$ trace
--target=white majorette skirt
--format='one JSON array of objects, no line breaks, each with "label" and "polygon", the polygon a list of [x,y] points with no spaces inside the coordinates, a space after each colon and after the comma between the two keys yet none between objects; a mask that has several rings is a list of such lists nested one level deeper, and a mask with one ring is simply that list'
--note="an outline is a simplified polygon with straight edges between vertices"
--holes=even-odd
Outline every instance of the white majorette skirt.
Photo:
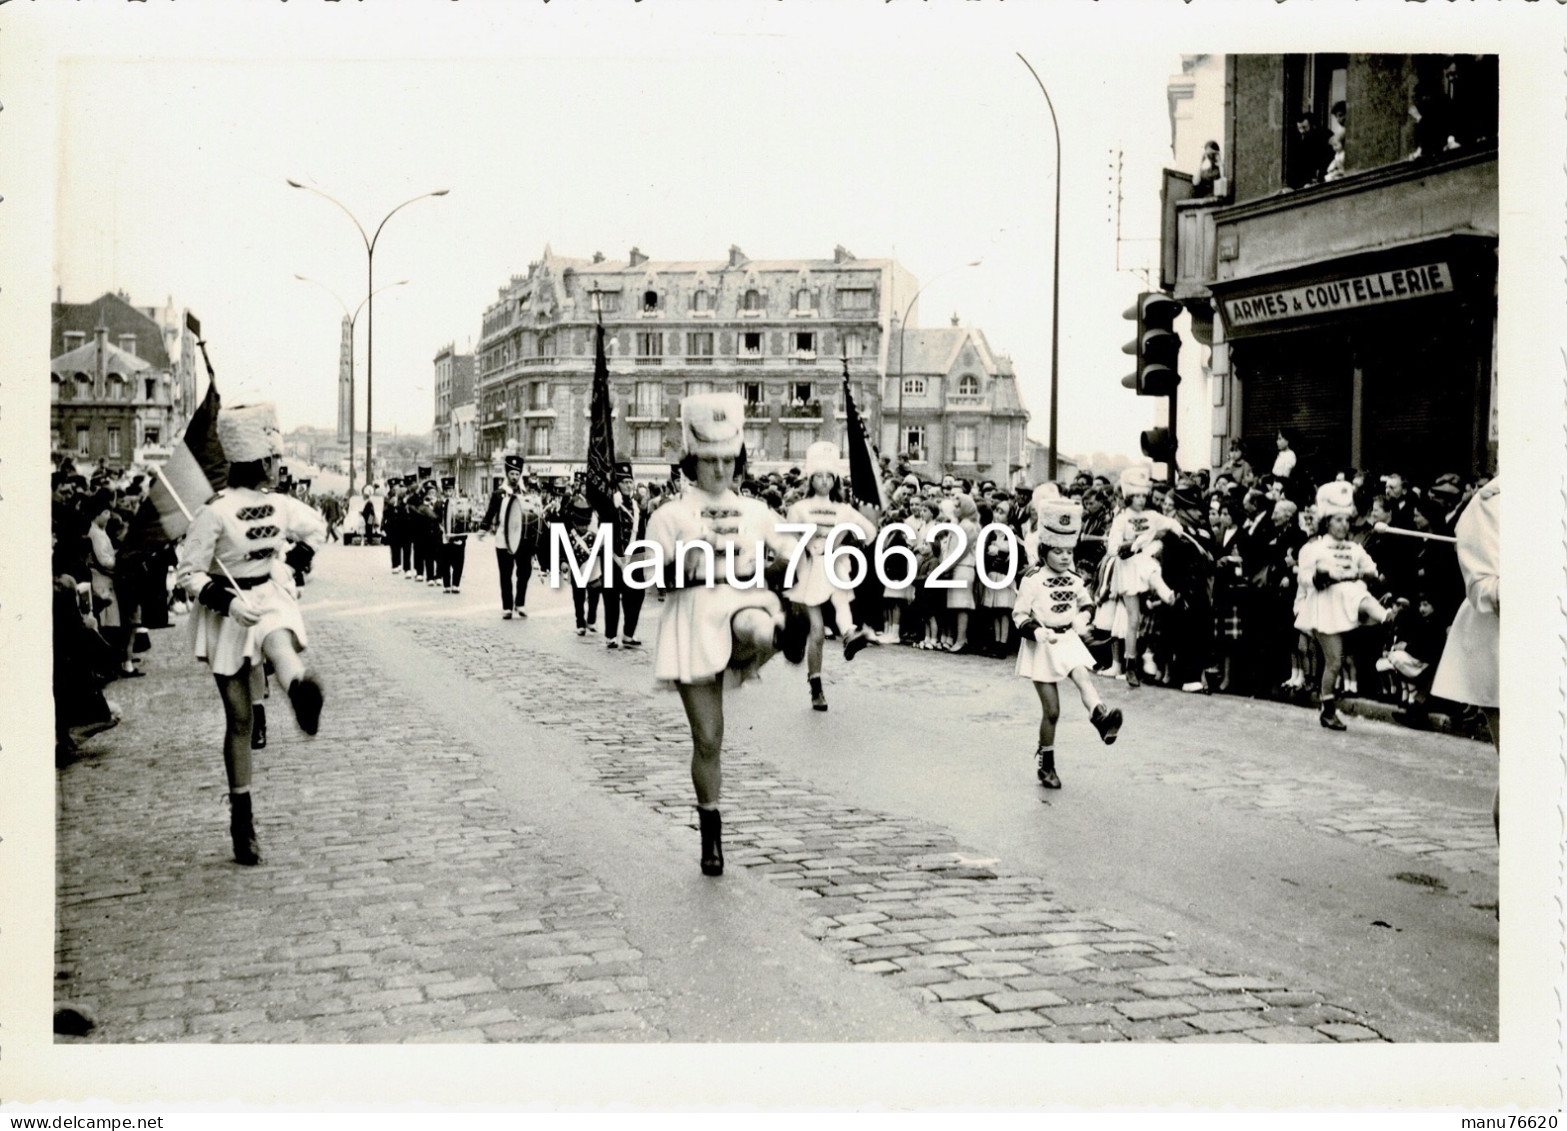
[{"label": "white majorette skirt", "polygon": [[1094,663],[1093,658],[1079,635],[1067,628],[1054,643],[1044,643],[1025,637],[1020,640],[1016,674],[1037,682],[1055,683],[1067,678],[1074,668],[1083,667],[1092,670]]},{"label": "white majorette skirt", "polygon": [[742,589],[727,585],[699,586],[668,590],[653,646],[653,677],[660,685],[671,688],[677,684],[709,683],[722,675],[726,687],[734,687],[757,675],[763,661],[759,659],[737,668],[729,666],[733,651],[732,618],[740,611],[755,608],[775,617],[783,611],[777,595],[767,589]]},{"label": "white majorette skirt", "polygon": [[834,589],[827,567],[827,558],[810,553],[806,555],[798,569],[795,584],[787,590],[785,595],[792,601],[805,606],[818,606],[826,604],[831,600]]},{"label": "white majorette skirt", "polygon": [[1293,626],[1299,631],[1332,634],[1347,633],[1360,625],[1360,603],[1370,595],[1364,581],[1356,580],[1335,583],[1322,590],[1317,590],[1313,584],[1304,586],[1304,597]]},{"label": "white majorette skirt", "polygon": [[260,621],[247,628],[231,618],[196,602],[192,602],[191,629],[192,647],[196,658],[206,661],[214,675],[236,675],[248,660],[257,666],[263,661],[262,643],[270,633],[279,629],[289,629],[293,634],[300,650],[304,650],[308,642],[302,617],[292,587],[282,582],[274,575],[261,585],[241,591],[242,598],[260,613]]},{"label": "white majorette skirt", "polygon": [[1123,559],[1117,555],[1110,557],[1109,591],[1111,595],[1117,597],[1143,594],[1149,590],[1151,578],[1159,566],[1157,559],[1143,550]]}]

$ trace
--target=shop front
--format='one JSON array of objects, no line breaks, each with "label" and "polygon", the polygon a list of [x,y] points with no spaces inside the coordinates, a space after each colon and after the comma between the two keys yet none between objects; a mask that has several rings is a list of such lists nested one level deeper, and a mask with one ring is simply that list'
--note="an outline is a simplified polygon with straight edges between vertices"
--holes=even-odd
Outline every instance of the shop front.
[{"label": "shop front", "polygon": [[1292,271],[1215,283],[1212,288],[1227,344],[1231,383],[1230,428],[1259,472],[1271,468],[1280,430],[1290,436],[1303,474],[1315,482],[1351,467],[1384,474],[1395,470],[1420,480],[1450,471],[1465,475],[1494,471],[1496,458],[1492,421],[1496,242],[1492,237],[1459,235],[1314,263]]}]

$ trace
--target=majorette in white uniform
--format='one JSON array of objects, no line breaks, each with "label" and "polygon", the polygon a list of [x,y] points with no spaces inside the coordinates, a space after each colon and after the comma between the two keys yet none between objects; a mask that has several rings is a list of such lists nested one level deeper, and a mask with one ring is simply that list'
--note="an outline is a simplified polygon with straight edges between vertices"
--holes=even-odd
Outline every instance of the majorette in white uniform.
[{"label": "majorette in white uniform", "polygon": [[[1139,595],[1162,586],[1162,574],[1157,557],[1149,550],[1158,534],[1180,526],[1167,516],[1149,509],[1135,510],[1126,504],[1115,516],[1108,531],[1106,559],[1109,563],[1109,595],[1114,597]],[[1146,498],[1152,489],[1148,469],[1138,467],[1122,470],[1119,484],[1124,500],[1140,495]],[[1121,557],[1123,547],[1132,550],[1130,557]],[[1161,578],[1156,585],[1154,578]]]},{"label": "majorette in white uniform", "polygon": [[1467,595],[1454,618],[1431,690],[1434,696],[1487,708],[1499,708],[1500,482],[1496,478],[1476,493],[1463,511],[1455,528],[1457,556]]},{"label": "majorette in white uniform", "polygon": [[[243,599],[261,615],[257,624],[248,627],[202,603],[192,603],[191,628],[194,655],[207,662],[215,675],[237,674],[248,659],[258,667],[263,660],[262,643],[270,633],[284,627],[291,631],[301,652],[308,643],[291,571],[282,558],[290,542],[308,544],[313,551],[326,540],[326,523],[322,515],[303,501],[283,493],[232,486],[218,493],[194,514],[179,553],[175,580],[195,599],[210,580],[225,581],[220,561],[241,588]],[[263,457],[242,446],[234,433],[245,424],[247,409],[271,409],[267,406],[247,406],[219,413],[219,433],[233,463]]]},{"label": "majorette in white uniform", "polygon": [[[675,558],[677,543],[706,543],[714,547],[714,584],[695,578],[667,591],[653,649],[654,678],[663,684],[711,682],[721,675],[729,688],[757,675],[760,661],[732,668],[733,639],[731,623],[735,614],[748,607],[763,610],[782,624],[783,612],[778,596],[765,587],[743,587],[730,583],[728,548],[734,547],[733,578],[742,581],[758,580],[765,563],[757,558],[758,543],[787,556],[796,540],[776,529],[780,518],[761,501],[741,496],[731,489],[715,496],[688,484],[678,497],[655,510],[648,521],[647,539],[658,544],[675,577],[681,573]],[[743,443],[744,403],[736,394],[699,394],[683,399],[681,409],[686,455],[727,458],[738,457]],[[694,569],[699,555],[694,551],[683,559]]]},{"label": "majorette in white uniform", "polygon": [[1081,636],[1088,631],[1093,601],[1082,578],[1073,570],[1057,571],[1046,562],[1044,551],[1053,546],[1068,548],[1075,546],[1081,513],[1080,508],[1060,500],[1043,500],[1038,508],[1037,534],[1040,565],[1027,573],[1019,585],[1017,599],[1012,611],[1014,622],[1020,626],[1035,624],[1045,631],[1020,632],[1016,674],[1033,681],[1055,683],[1067,678],[1074,668],[1081,667],[1092,670],[1094,662]]},{"label": "majorette in white uniform", "polygon": [[[876,536],[877,526],[849,504],[811,493],[790,505],[785,520],[790,523],[813,523],[817,526],[799,568],[794,585],[785,593],[789,599],[805,606],[818,606],[841,597],[840,617],[847,609],[850,591],[846,584],[850,572],[844,558],[834,559],[830,578],[827,551],[828,536],[837,525],[852,526],[867,542]],[[816,474],[827,473],[842,479],[838,446],[826,441],[810,444],[807,450],[803,470],[808,485]],[[841,546],[848,540],[841,536],[836,544]],[[840,629],[846,630],[848,626],[840,624]]]},{"label": "majorette in white uniform", "polygon": [[[1371,596],[1363,578],[1377,576],[1377,566],[1361,544],[1324,533],[1301,547],[1298,563],[1300,601],[1294,625],[1298,631],[1334,634],[1347,633],[1361,625],[1361,605]],[[1324,484],[1318,489],[1316,507],[1319,520],[1332,515],[1353,516],[1353,485],[1340,480]],[[1314,580],[1319,573],[1333,580],[1320,589]]]}]

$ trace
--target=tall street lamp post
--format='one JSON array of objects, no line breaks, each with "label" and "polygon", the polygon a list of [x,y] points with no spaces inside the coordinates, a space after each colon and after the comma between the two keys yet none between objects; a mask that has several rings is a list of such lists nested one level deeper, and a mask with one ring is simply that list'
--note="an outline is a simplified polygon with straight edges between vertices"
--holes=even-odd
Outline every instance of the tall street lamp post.
[{"label": "tall street lamp post", "polygon": [[340,201],[316,187],[287,179],[288,186],[310,191],[328,200],[345,212],[354,223],[363,240],[367,254],[367,297],[365,301],[368,305],[366,393],[367,397],[365,470],[367,483],[374,481],[373,454],[373,298],[376,292],[373,281],[373,254],[382,230],[393,215],[408,205],[422,199],[447,195],[450,190],[444,189],[423,193],[402,202],[385,215],[377,226],[373,235],[368,234],[355,215]]},{"label": "tall street lamp post", "polygon": [[[296,273],[294,277],[298,280],[313,283],[332,295],[342,308],[350,330],[350,350],[348,362],[348,412],[349,476],[348,493],[351,497],[355,490],[354,435],[355,431],[354,342],[355,325],[359,314],[375,294],[366,295],[351,315],[342,299],[329,287],[317,280]],[[379,293],[408,283],[406,279],[381,287],[375,293]],[[367,466],[367,483],[371,480]]]},{"label": "tall street lamp post", "polygon": [[898,375],[898,399],[897,403],[895,449],[899,454],[900,459],[906,455],[903,426],[903,401],[905,342],[906,324],[913,307],[924,290],[943,277],[961,269],[976,267],[983,263],[983,257],[966,263],[957,265],[941,272],[929,280],[917,290],[906,306],[899,324]]},{"label": "tall street lamp post", "polygon": [[1052,292],[1052,332],[1048,475],[1054,481],[1058,474],[1058,401],[1059,373],[1058,356],[1059,328],[1061,201],[1062,168],[1061,159],[1061,142],[1058,123],[1051,98],[1043,82],[1026,58],[1020,52],[1018,56],[1034,77],[1046,99],[1051,116],[1055,142],[1056,171]]}]

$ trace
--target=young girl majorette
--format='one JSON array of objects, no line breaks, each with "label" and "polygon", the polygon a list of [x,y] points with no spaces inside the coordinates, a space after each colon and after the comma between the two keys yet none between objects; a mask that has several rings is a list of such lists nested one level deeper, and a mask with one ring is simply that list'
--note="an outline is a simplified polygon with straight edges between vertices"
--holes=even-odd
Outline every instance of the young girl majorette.
[{"label": "young girl majorette", "polygon": [[[647,539],[660,547],[666,567],[666,597],[653,646],[654,679],[679,692],[693,738],[692,774],[701,832],[701,871],[715,877],[723,873],[720,803],[724,689],[751,678],[779,650],[794,664],[804,658],[807,624],[804,616],[787,616],[779,597],[766,587],[758,554],[759,543],[784,556],[794,550],[795,540],[777,528],[781,518],[762,501],[736,493],[737,468],[743,469],[745,405],[737,393],[689,395],[681,404],[684,455],[680,467],[689,484],[678,497],[657,509],[648,520]],[[675,553],[680,543],[713,547],[712,568],[702,552]]]},{"label": "young girl majorette", "polygon": [[1142,594],[1152,591],[1167,602],[1173,601],[1174,593],[1164,584],[1158,558],[1151,548],[1157,535],[1179,524],[1147,506],[1152,483],[1147,468],[1126,468],[1120,475],[1120,487],[1126,505],[1112,520],[1107,538],[1107,580],[1105,588],[1111,610],[1112,665],[1102,673],[1113,678],[1124,677],[1129,687],[1139,687],[1138,665]]},{"label": "young girl majorette", "polygon": [[837,628],[844,643],[844,660],[850,660],[874,638],[867,627],[854,625],[850,589],[843,585],[843,569],[829,570],[827,550],[829,536],[836,525],[853,526],[867,542],[876,536],[877,525],[843,500],[838,448],[832,442],[822,441],[808,446],[803,467],[811,493],[790,506],[785,517],[789,523],[813,523],[816,527],[800,565],[794,586],[786,591],[786,598],[806,608],[811,631],[806,656],[812,707],[819,712],[828,710],[821,679],[825,634],[822,607],[830,602],[835,610]]},{"label": "young girl majorette", "polygon": [[1060,712],[1058,684],[1065,678],[1074,683],[1095,727],[1106,746],[1114,742],[1122,724],[1122,711],[1104,706],[1091,679],[1092,658],[1082,638],[1089,630],[1092,601],[1082,579],[1073,569],[1073,553],[1081,527],[1082,507],[1062,500],[1045,500],[1038,506],[1037,531],[1044,564],[1024,575],[1012,613],[1020,637],[1016,674],[1033,681],[1042,706],[1036,761],[1037,780],[1047,789],[1062,788],[1055,764],[1055,731]]},{"label": "young girl majorette", "polygon": [[292,578],[325,539],[327,523],[319,512],[297,498],[272,491],[281,452],[281,435],[272,404],[223,407],[216,422],[220,443],[229,462],[228,486],[194,513],[175,567],[177,583],[192,597],[191,630],[195,656],[209,664],[224,705],[226,724],[223,752],[231,799],[231,832],[235,861],[245,866],[261,863],[250,797],[253,701],[265,688],[264,663],[270,663],[279,684],[285,689],[302,731],[316,734],[324,699],[321,684],[301,658],[308,642]]}]

